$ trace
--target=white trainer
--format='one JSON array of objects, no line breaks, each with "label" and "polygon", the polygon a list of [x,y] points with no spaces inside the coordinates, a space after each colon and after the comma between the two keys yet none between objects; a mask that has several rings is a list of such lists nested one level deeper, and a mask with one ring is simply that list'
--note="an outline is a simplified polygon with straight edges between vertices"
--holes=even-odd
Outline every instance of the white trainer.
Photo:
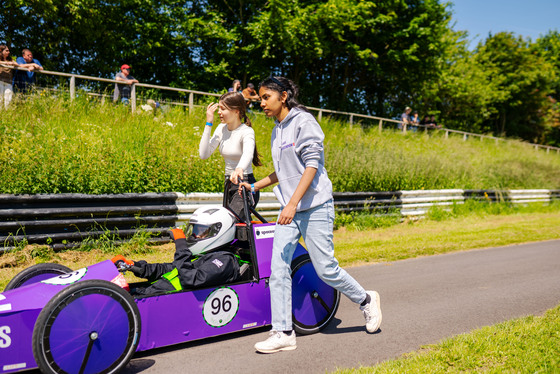
[{"label": "white trainer", "polygon": [[294,331],[289,334],[279,331],[272,330],[269,334],[269,338],[266,340],[255,344],[255,348],[258,352],[265,353],[275,353],[281,351],[285,351],[294,350],[297,348],[296,343],[296,335]]},{"label": "white trainer", "polygon": [[380,327],[382,319],[382,314],[380,306],[380,297],[377,291],[367,291],[366,292],[371,298],[370,302],[364,306],[360,306],[365,318],[366,322],[366,328],[369,333],[373,333],[377,331]]}]

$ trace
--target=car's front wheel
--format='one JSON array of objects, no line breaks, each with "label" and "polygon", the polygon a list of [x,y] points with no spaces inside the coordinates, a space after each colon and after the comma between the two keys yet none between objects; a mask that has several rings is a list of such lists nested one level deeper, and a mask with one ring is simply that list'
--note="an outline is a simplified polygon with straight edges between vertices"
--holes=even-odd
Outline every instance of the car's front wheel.
[{"label": "car's front wheel", "polygon": [[141,322],[138,307],[128,292],[110,282],[102,280],[88,280],[68,286],[53,297],[42,310],[37,319],[33,333],[33,353],[40,370],[45,373],[117,373],[129,362],[137,347],[140,338]]}]

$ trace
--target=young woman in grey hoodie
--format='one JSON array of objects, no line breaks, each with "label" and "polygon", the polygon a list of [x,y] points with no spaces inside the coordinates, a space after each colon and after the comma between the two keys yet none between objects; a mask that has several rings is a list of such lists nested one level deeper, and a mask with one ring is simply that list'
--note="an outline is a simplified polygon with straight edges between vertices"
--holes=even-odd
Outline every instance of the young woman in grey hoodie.
[{"label": "young woman in grey hoodie", "polygon": [[287,78],[271,76],[260,83],[259,91],[261,106],[267,117],[275,117],[275,126],[272,132],[271,149],[275,172],[252,184],[244,183],[240,185],[255,192],[270,185],[278,183],[273,190],[282,207],[275,230],[271,268],[270,286],[272,317],[272,329],[267,340],[255,344],[255,349],[260,352],[267,353],[296,349],[296,337],[292,327],[292,299],[290,265],[294,251],[300,238],[303,237],[313,265],[321,279],[338,290],[359,305],[365,317],[367,331],[372,333],[378,330],[382,319],[379,295],[376,291],[367,291],[339,265],[334,255],[333,233],[334,215],[334,206],[332,192],[332,185],[325,168],[323,144],[324,134],[318,122],[297,100],[298,87]]}]

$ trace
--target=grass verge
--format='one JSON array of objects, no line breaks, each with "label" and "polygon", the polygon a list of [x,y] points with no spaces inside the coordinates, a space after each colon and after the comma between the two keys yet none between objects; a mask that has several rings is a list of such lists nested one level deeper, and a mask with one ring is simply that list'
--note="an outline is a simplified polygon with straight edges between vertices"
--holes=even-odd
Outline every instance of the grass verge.
[{"label": "grass verge", "polygon": [[366,367],[337,371],[336,373],[442,373],[476,373],[480,372],[491,373],[560,373],[560,305],[549,310],[541,317],[530,316],[483,328],[445,340],[438,344],[424,346],[420,351],[407,354],[400,359],[388,361],[372,367]]}]

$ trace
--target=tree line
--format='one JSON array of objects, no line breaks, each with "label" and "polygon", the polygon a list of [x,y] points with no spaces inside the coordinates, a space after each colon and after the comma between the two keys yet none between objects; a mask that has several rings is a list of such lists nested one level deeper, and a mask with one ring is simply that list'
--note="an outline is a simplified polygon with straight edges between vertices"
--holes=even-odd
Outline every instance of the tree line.
[{"label": "tree line", "polygon": [[435,114],[447,128],[509,136],[550,145],[560,145],[560,107],[557,101],[560,87],[560,33],[552,30],[534,41],[506,32],[490,35],[472,50],[468,49],[468,34],[452,29],[452,5],[435,0],[270,0],[266,1],[246,0],[4,0],[0,20],[0,40],[9,44],[14,51],[30,48],[47,69],[112,78],[122,63],[132,64],[134,76],[143,82],[217,92],[229,87],[233,79],[256,83],[270,74],[284,75],[295,81],[301,88],[301,101],[307,105],[388,117],[397,117],[407,105],[424,114]]}]

